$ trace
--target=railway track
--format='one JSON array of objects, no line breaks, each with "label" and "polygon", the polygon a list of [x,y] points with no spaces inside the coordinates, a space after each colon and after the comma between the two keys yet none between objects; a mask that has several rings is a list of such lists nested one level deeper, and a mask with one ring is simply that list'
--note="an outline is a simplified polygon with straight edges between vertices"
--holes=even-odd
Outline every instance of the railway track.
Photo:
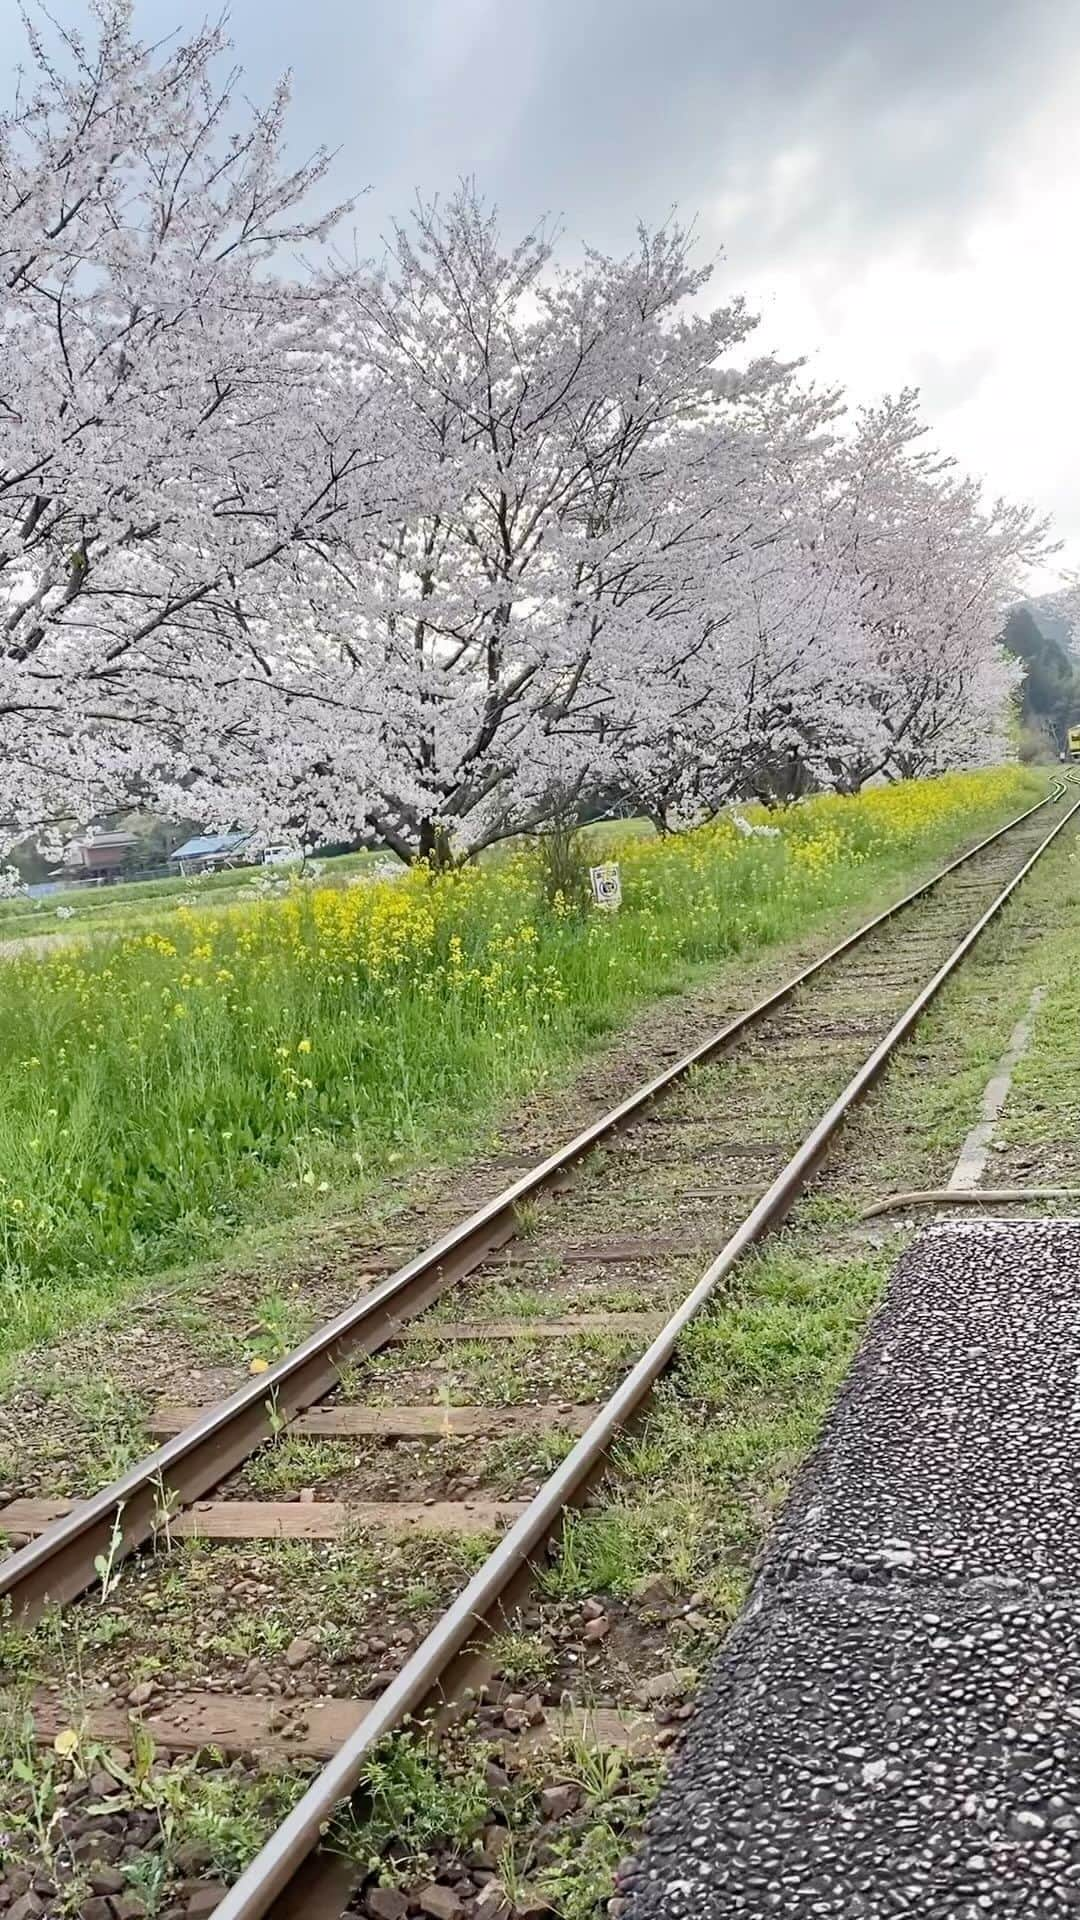
[{"label": "railway track", "polygon": [[[512,1699],[492,1644],[518,1631],[541,1565],[571,1511],[601,1502],[612,1445],[639,1422],[683,1335],[750,1248],[780,1222],[820,1165],[844,1120],[995,915],[1080,805],[1058,795],[1008,825],[694,1050],[426,1249],[373,1247],[363,1262],[374,1282],[350,1309],[225,1402],[205,1409],[161,1402],[151,1424],[162,1445],[115,1483],[80,1503],[25,1498],[0,1510],[0,1528],[21,1544],[0,1565],[0,1594],[23,1624],[96,1588],[107,1606],[127,1555],[147,1605],[167,1555],[136,1550],[198,1539],[202,1560],[252,1542],[334,1543],[356,1539],[450,1543],[446,1590],[411,1610],[393,1595],[394,1632],[356,1635],[363,1649],[332,1673],[301,1633],[244,1688],[234,1673],[208,1673],[204,1687],[148,1688],[97,1713],[97,1735],[117,1740],[135,1706],[165,1752],[269,1750],[328,1762],[217,1908],[218,1920],[344,1912],[356,1870],[318,1845],[333,1811],[355,1791],[369,1757],[388,1733],[432,1709],[449,1720],[488,1685]],[[576,1653],[589,1670],[578,1717],[617,1741],[639,1738],[650,1681],[622,1699],[630,1666],[586,1620]],[[501,1733],[531,1740],[538,1715],[529,1700],[497,1717]],[[574,1698],[575,1672],[565,1665],[549,1677],[543,1705]],[[51,1739],[64,1716],[57,1699],[36,1701],[39,1736]],[[311,1484],[284,1486],[282,1458],[309,1469]]]}]

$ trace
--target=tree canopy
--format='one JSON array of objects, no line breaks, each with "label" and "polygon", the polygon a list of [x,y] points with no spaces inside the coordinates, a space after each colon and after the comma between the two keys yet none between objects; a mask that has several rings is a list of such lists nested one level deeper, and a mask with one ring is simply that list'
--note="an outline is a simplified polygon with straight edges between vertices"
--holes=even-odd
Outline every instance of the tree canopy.
[{"label": "tree canopy", "polygon": [[[330,162],[285,162],[286,83],[264,107],[244,107],[221,26],[150,49],[134,37],[131,0],[94,0],[92,34],[28,28],[36,81],[0,119],[0,828],[6,842],[130,802],[276,836],[379,841],[410,857],[454,857],[616,791],[667,825],[712,812],[735,795],[897,777],[1000,756],[1017,659],[999,645],[1005,611],[1046,533],[1026,508],[990,501],[929,444],[914,392],[859,410],[755,346],[756,321],[737,292],[712,300],[712,272],[677,221],[642,229],[624,257],[569,250],[545,223],[506,239],[493,204],[470,182],[414,207],[375,266],[332,251],[342,208],[312,221],[303,209]],[[309,270],[297,265],[306,241],[331,243]]]}]

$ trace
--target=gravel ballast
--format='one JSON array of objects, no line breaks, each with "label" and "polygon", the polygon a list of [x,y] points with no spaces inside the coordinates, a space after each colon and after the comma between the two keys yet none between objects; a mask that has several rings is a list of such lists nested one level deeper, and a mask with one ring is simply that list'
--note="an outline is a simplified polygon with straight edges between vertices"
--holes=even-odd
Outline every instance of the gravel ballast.
[{"label": "gravel ballast", "polygon": [[750,1604],[714,1668],[639,1853],[621,1878],[625,1920],[713,1920],[780,1913],[843,1920],[910,1914],[948,1920],[1080,1914],[1080,1529],[1076,1482],[1080,1471],[1080,1221],[989,1221],[931,1226],[903,1257],[817,1449],[802,1469],[768,1548]]}]

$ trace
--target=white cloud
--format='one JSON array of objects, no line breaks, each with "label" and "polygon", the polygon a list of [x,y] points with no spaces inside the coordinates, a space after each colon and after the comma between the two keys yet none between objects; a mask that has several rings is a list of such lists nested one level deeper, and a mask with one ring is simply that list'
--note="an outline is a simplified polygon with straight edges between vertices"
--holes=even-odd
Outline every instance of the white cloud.
[{"label": "white cloud", "polygon": [[1001,137],[983,198],[954,221],[947,249],[939,232],[929,248],[907,223],[901,233],[865,234],[859,247],[839,232],[834,245],[820,228],[804,231],[797,254],[762,259],[746,277],[739,270],[739,230],[755,218],[779,221],[789,235],[816,169],[813,155],[780,153],[768,168],[760,197],[725,194],[710,210],[710,224],[727,225],[731,274],[762,312],[761,340],[787,353],[810,350],[812,366],[823,380],[843,382],[857,400],[911,383],[922,387],[927,415],[942,446],[994,491],[1029,500],[1042,512],[1052,514],[1067,548],[1061,564],[1080,565],[1080,368],[1078,364],[1080,261],[1074,239],[1080,179],[1080,127],[1072,107],[1080,74],[1079,59],[1050,98],[1033,102],[1037,117]]}]

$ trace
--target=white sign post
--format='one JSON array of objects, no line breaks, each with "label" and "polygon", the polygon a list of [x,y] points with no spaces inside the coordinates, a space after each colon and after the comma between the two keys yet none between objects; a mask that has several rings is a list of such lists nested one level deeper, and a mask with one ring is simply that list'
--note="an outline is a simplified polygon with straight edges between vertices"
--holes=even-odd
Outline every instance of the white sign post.
[{"label": "white sign post", "polygon": [[618,863],[613,862],[590,868],[590,880],[593,900],[595,905],[606,910],[617,910],[621,905],[622,898],[620,869]]}]

